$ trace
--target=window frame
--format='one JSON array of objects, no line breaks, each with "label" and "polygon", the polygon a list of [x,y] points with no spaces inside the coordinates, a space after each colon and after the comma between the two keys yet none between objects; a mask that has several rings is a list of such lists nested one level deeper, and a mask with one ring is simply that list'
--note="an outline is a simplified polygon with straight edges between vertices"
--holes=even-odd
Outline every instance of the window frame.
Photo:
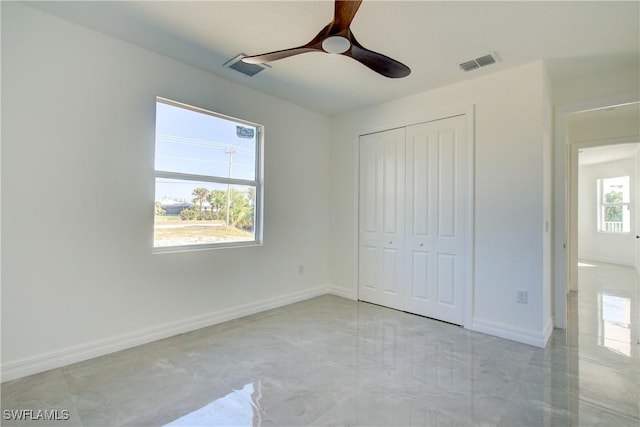
[{"label": "window frame", "polygon": [[[631,194],[631,177],[628,175],[622,175],[620,176],[597,178],[597,201],[598,205],[597,214],[597,233],[616,234],[631,234],[632,230],[631,215],[631,200],[627,201],[606,203],[604,199],[605,194],[604,191],[605,180],[619,178],[629,178],[629,194]],[[618,207],[618,206],[622,208],[623,219],[625,206],[629,212],[629,231],[624,231],[624,219],[622,222],[623,231],[606,230],[605,223],[605,209],[609,207]]]},{"label": "window frame", "polygon": [[250,180],[210,175],[204,175],[157,170],[155,166],[157,137],[154,132],[154,206],[155,202],[156,180],[159,178],[188,181],[196,181],[216,184],[246,186],[255,188],[255,196],[253,232],[254,236],[253,240],[230,242],[195,244],[187,244],[175,246],[155,246],[155,214],[153,223],[154,237],[152,244],[152,254],[193,251],[254,246],[261,246],[263,242],[263,162],[264,126],[256,123],[219,113],[166,98],[157,96],[155,105],[161,103],[233,122],[242,125],[247,125],[256,128],[255,145],[255,171],[254,180]]}]

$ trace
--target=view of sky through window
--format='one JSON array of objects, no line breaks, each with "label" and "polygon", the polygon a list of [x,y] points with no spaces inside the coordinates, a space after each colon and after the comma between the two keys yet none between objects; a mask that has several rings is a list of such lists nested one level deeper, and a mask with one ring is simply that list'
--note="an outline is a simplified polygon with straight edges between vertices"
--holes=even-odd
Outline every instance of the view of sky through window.
[{"label": "view of sky through window", "polygon": [[[238,136],[237,126],[253,129],[255,134],[255,128],[203,113],[159,102],[157,106],[156,119],[156,143],[155,170],[197,175],[238,178],[252,181],[255,180],[255,138],[243,138]],[[193,198],[188,184],[175,182],[170,180],[161,180],[156,193],[167,199],[189,200]]]}]

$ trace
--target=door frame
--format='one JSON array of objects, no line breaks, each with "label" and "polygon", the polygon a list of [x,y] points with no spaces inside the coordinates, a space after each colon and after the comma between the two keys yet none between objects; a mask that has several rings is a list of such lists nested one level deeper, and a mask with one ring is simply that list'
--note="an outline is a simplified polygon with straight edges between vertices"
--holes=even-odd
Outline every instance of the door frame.
[{"label": "door frame", "polygon": [[[640,144],[636,152],[635,162],[636,170],[635,169],[636,177],[636,189],[635,191],[636,203],[634,207],[636,211],[635,218],[635,240],[636,244],[635,263],[636,272],[640,275],[640,208]],[[640,278],[638,281],[638,289],[640,292]]]},{"label": "door frame", "polygon": [[458,116],[465,116],[467,144],[469,163],[467,209],[469,213],[467,220],[468,236],[465,249],[467,257],[465,261],[465,269],[468,273],[465,278],[464,289],[463,310],[464,314],[462,327],[471,329],[473,322],[475,267],[475,168],[475,103],[462,106],[442,109],[435,111],[426,111],[378,125],[367,127],[355,132],[353,136],[353,150],[354,156],[353,181],[356,197],[353,198],[353,223],[352,250],[355,267],[353,271],[352,285],[355,290],[356,299],[359,299],[359,213],[360,190],[359,186],[360,170],[359,144],[360,136],[368,134],[440,120]]},{"label": "door frame", "polygon": [[[570,114],[632,103],[640,101],[638,93],[630,93],[616,96],[596,99],[577,103],[563,105],[556,107],[554,116],[553,179],[554,183],[553,194],[552,248],[553,270],[553,292],[554,326],[563,329],[567,328],[567,297],[569,289],[576,288],[573,284],[577,279],[577,206],[572,203],[572,198],[576,197],[571,191],[573,175],[577,176],[576,164],[572,167],[572,148],[569,142],[567,121]],[[574,263],[575,258],[575,269],[570,268]],[[575,229],[575,236],[570,232]]]}]

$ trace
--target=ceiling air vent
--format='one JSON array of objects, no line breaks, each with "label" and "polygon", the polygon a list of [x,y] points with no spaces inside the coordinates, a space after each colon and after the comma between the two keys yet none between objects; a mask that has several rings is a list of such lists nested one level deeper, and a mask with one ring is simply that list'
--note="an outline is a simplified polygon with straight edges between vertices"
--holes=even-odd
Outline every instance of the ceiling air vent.
[{"label": "ceiling air vent", "polygon": [[224,66],[232,69],[246,75],[251,77],[260,72],[270,67],[265,64],[250,64],[242,62],[242,58],[248,56],[242,53],[232,59],[226,62]]},{"label": "ceiling air vent", "polygon": [[469,71],[492,64],[496,63],[496,56],[491,54],[468,61],[464,62],[459,65],[461,69],[465,71]]},{"label": "ceiling air vent", "polygon": [[471,60],[460,64],[460,68],[465,71],[470,71],[474,69],[479,68],[480,66],[475,60]]}]

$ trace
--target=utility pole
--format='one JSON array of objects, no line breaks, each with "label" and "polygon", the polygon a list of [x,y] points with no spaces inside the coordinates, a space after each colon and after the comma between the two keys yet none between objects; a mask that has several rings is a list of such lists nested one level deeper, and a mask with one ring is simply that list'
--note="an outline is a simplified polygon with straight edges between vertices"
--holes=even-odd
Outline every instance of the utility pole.
[{"label": "utility pole", "polygon": [[[225,149],[225,154],[229,154],[228,178],[231,179],[232,167],[232,163],[233,155],[236,151],[234,147]],[[227,195],[226,218],[226,226],[229,227],[230,219],[230,183],[227,186]]]}]

